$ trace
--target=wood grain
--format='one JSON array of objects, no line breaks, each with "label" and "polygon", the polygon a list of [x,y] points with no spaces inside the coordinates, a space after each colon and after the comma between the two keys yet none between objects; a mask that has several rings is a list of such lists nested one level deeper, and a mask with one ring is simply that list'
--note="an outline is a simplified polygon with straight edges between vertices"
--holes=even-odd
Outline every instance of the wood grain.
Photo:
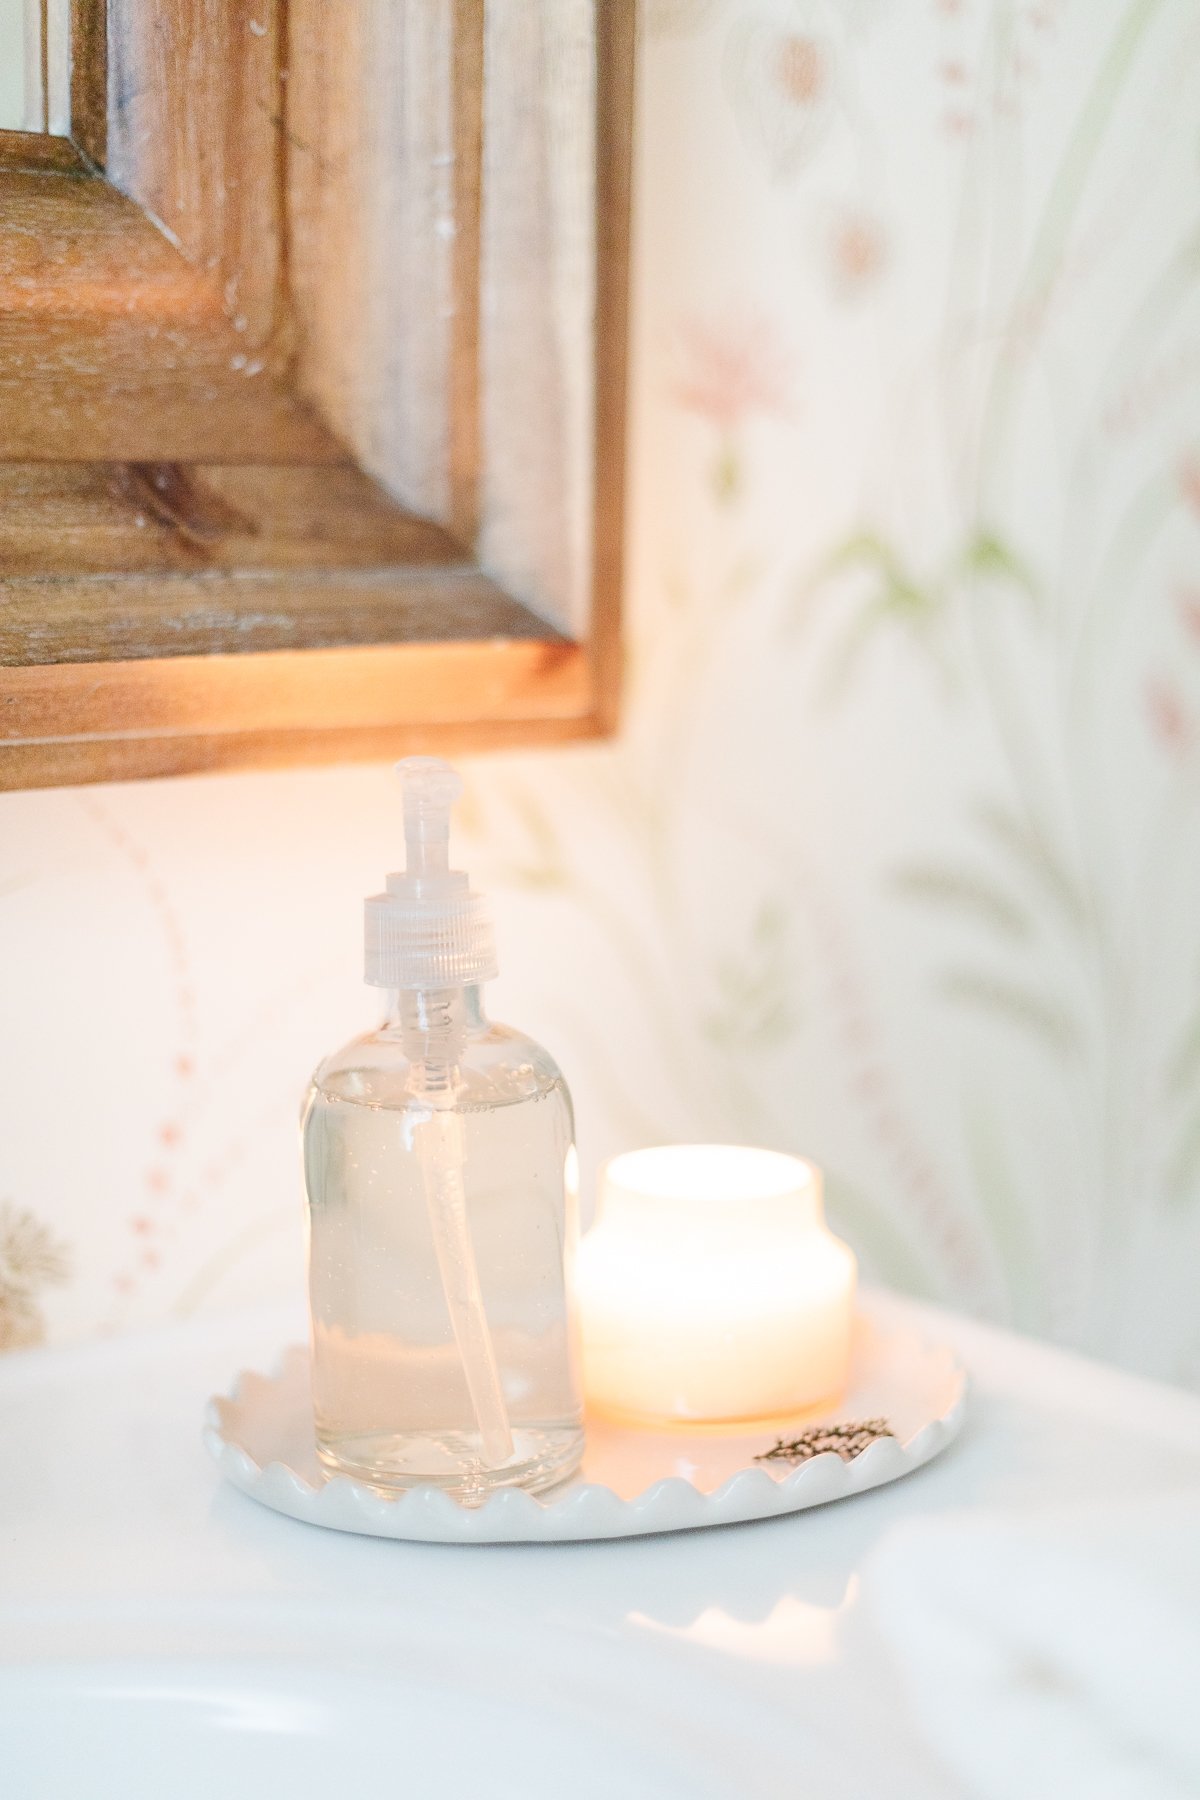
[{"label": "wood grain", "polygon": [[451,90],[453,157],[452,215],[455,227],[451,245],[449,338],[447,360],[448,439],[447,444],[447,521],[461,543],[474,546],[479,536],[480,476],[480,254],[484,64],[484,0],[454,0],[452,21]]},{"label": "wood grain", "polygon": [[575,636],[588,628],[592,541],[594,413],[593,325],[596,284],[596,47],[593,0],[523,0],[519,6],[486,6],[484,125],[481,234],[481,284],[487,299],[481,313],[480,559],[495,577]]},{"label": "wood grain", "polygon": [[284,130],[284,42],[287,6],[277,0],[108,0],[109,113],[106,168],[113,183],[167,229],[183,257],[206,275],[240,333],[246,354],[286,364],[290,354],[284,296],[280,144]]},{"label": "wood grain", "polygon": [[50,81],[49,66],[50,62],[49,41],[49,0],[38,0],[38,63],[40,72],[42,93],[41,100],[41,130],[49,135],[49,93]]},{"label": "wood grain", "polygon": [[403,513],[357,468],[221,467],[169,464],[0,464],[0,663],[15,666],[212,655],[235,646],[242,651],[498,638],[555,641],[558,634],[469,563],[444,528]]},{"label": "wood grain", "polygon": [[623,591],[629,312],[629,276],[637,18],[636,0],[603,0],[597,10],[597,139],[596,162],[597,278],[595,318],[594,380],[595,384],[591,617],[588,640],[598,725],[605,733],[617,730],[623,670],[621,600]]},{"label": "wood grain", "polygon": [[[524,64],[510,18],[476,0],[426,0],[399,8],[370,1],[266,0],[108,0],[106,32],[97,0],[74,0],[79,151],[60,141],[0,133],[0,657],[0,785],[28,785],[571,738],[612,728],[618,679],[628,147],[631,128],[633,0],[597,0],[596,68],[589,69],[587,0],[535,0],[538,59]],[[580,643],[560,639],[545,612],[573,617]],[[576,272],[595,269],[585,288],[555,313]],[[505,58],[485,52],[485,16],[501,34]],[[556,133],[571,121],[569,169],[558,164]],[[593,159],[577,102],[596,109]],[[499,549],[491,573],[472,552],[477,539]]]},{"label": "wood grain", "polygon": [[0,572],[10,604],[14,578],[227,571],[446,568],[464,568],[461,549],[443,528],[403,512],[354,465],[322,467],[204,465],[168,463],[0,463]]},{"label": "wood grain", "polygon": [[[388,8],[373,0],[341,0],[336,34],[329,30],[328,0],[289,0],[286,165],[289,289],[298,347],[297,381],[357,460],[409,509],[449,524],[455,509],[451,479],[455,346],[460,347],[460,395],[470,387],[470,317],[479,297],[457,291],[457,277],[474,269],[476,222],[456,210],[472,193],[469,172],[459,172],[454,83],[457,44],[467,70],[472,58],[460,35],[470,24],[473,8],[456,0],[434,0]],[[464,451],[469,449],[468,421],[463,420]],[[468,94],[463,112],[477,103]]]},{"label": "wood grain", "polygon": [[31,173],[0,171],[0,456],[7,459],[190,460],[345,460],[344,450],[287,384],[280,360],[255,352],[227,316],[210,274],[189,264],[139,207],[102,179],[61,171]]},{"label": "wood grain", "polygon": [[[0,674],[0,745],[49,735],[92,736],[124,731],[173,735],[247,727],[272,731],[383,726],[394,723],[469,722],[486,718],[528,716],[541,711],[562,717],[578,715],[588,698],[586,662],[576,645],[464,641],[460,644],[426,644],[181,658],[58,667],[5,668]],[[59,697],[65,690],[74,696],[71,733],[60,733]]]},{"label": "wood grain", "polygon": [[0,172],[17,172],[35,174],[53,173],[85,177],[90,173],[87,164],[74,144],[65,138],[49,136],[40,132],[0,130]]},{"label": "wood grain", "polygon": [[295,650],[300,651],[424,642],[443,645],[490,636],[498,640],[555,642],[543,621],[506,594],[471,564],[326,572],[307,569],[283,574],[278,570],[20,579],[6,584],[0,638],[0,664],[5,667],[85,665],[93,669],[112,662]]},{"label": "wood grain", "polygon": [[191,774],[372,761],[382,762],[413,754],[467,755],[492,750],[552,746],[595,737],[601,728],[591,711],[546,716],[535,692],[531,692],[528,712],[498,719],[481,715],[470,721],[398,721],[389,725],[327,729],[318,724],[302,732],[238,730],[217,734],[130,735],[76,740],[51,739],[0,746],[0,790],[79,785],[94,782],[129,781]]},{"label": "wood grain", "polygon": [[70,0],[69,29],[70,126],[72,138],[96,169],[104,169],[107,152],[107,0]]},{"label": "wood grain", "polygon": [[[0,669],[0,787],[47,785],[65,781],[119,779],[197,769],[388,756],[419,748],[477,748],[488,744],[559,740],[593,733],[589,674],[584,652],[575,645],[491,641],[207,657],[47,668]],[[70,731],[63,731],[63,695],[71,697]]]}]

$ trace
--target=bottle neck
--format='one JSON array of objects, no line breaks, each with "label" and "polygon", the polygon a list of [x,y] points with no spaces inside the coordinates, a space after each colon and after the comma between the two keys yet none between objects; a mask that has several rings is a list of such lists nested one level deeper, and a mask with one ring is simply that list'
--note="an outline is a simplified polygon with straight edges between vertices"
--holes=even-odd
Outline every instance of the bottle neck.
[{"label": "bottle neck", "polygon": [[486,1026],[482,985],[472,985],[443,989],[390,991],[388,995],[386,1029],[399,1031],[415,1045],[424,1039],[429,1047],[422,1053],[425,1057],[448,1040],[457,1043],[466,1033]]}]

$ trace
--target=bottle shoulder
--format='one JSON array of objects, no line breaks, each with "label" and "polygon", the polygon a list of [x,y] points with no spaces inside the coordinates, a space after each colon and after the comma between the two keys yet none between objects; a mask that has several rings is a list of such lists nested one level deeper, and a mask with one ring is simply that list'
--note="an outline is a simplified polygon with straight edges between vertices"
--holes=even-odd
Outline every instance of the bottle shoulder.
[{"label": "bottle shoulder", "polygon": [[[456,1105],[468,1107],[507,1105],[542,1097],[558,1089],[569,1109],[570,1101],[560,1069],[551,1054],[527,1034],[500,1023],[489,1021],[462,1034],[457,1059]],[[320,1063],[312,1078],[310,1097],[392,1109],[425,1108],[418,1081],[398,1029],[386,1026],[353,1039]]]}]

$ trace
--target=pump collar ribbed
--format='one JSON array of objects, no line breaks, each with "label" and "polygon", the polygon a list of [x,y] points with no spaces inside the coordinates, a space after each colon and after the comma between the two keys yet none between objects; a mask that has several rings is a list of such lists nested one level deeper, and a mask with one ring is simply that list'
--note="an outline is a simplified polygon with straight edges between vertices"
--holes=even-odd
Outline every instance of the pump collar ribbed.
[{"label": "pump collar ribbed", "polygon": [[422,990],[465,986],[494,979],[498,971],[490,910],[484,897],[463,886],[458,894],[437,900],[435,906],[404,893],[391,891],[368,898],[365,903],[365,978],[368,984],[389,989]]}]

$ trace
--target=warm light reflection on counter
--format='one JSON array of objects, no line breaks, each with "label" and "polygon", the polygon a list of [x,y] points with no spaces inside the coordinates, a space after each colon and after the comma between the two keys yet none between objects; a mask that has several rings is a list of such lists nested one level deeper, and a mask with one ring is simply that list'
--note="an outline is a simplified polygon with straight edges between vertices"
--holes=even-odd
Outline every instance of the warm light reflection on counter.
[{"label": "warm light reflection on counter", "polygon": [[843,1599],[836,1607],[823,1607],[787,1594],[781,1596],[765,1619],[751,1621],[735,1618],[718,1606],[706,1608],[687,1626],[670,1625],[638,1612],[627,1615],[630,1624],[676,1640],[744,1659],[784,1667],[815,1667],[833,1662],[838,1654],[838,1635],[842,1619],[855,1604],[859,1584],[857,1575],[851,1575]]}]

